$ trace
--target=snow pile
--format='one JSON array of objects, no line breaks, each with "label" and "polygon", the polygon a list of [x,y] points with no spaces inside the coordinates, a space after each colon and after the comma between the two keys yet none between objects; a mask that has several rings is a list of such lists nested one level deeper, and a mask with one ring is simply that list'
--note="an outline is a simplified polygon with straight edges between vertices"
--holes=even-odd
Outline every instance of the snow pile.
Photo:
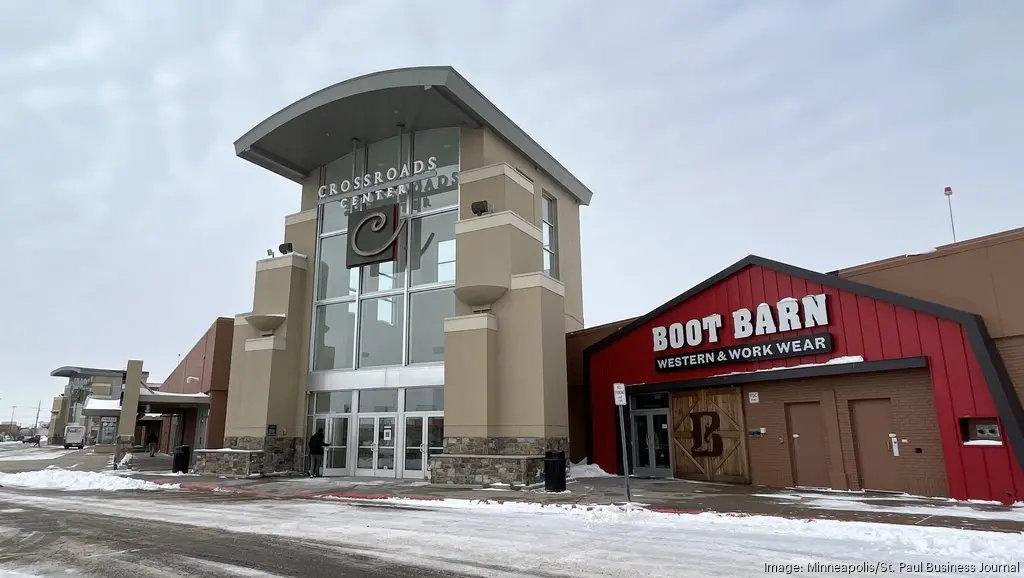
[{"label": "snow pile", "polygon": [[71,491],[104,491],[137,490],[178,489],[180,485],[163,485],[137,479],[108,475],[103,473],[83,471],[74,471],[58,468],[46,468],[48,469],[10,474],[0,473],[0,486],[7,486],[26,489],[62,490]]},{"label": "snow pile", "polygon": [[578,463],[570,465],[570,477],[576,479],[607,477],[615,477],[615,474],[606,473],[598,464],[587,464],[585,458]]},{"label": "snow pile", "polygon": [[126,453],[122,458],[118,464],[118,468],[129,468],[132,466],[134,458],[134,453]]}]

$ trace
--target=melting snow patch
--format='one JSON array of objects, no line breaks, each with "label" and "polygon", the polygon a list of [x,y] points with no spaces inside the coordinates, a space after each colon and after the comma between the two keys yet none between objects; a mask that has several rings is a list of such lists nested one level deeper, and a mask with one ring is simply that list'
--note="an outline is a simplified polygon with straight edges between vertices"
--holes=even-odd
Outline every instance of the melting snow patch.
[{"label": "melting snow patch", "polygon": [[570,478],[578,479],[606,477],[616,477],[616,475],[605,472],[598,464],[587,464],[585,459],[578,463],[570,465]]},{"label": "melting snow patch", "polygon": [[30,573],[20,571],[12,569],[7,569],[0,567],[0,578],[16,578],[39,578],[38,575]]},{"label": "melting snow patch", "polygon": [[24,472],[12,474],[0,474],[0,486],[7,486],[26,489],[62,490],[71,491],[104,491],[137,490],[177,489],[181,486],[176,484],[170,485],[161,484],[95,472],[81,471],[74,471],[51,467],[43,470]]}]

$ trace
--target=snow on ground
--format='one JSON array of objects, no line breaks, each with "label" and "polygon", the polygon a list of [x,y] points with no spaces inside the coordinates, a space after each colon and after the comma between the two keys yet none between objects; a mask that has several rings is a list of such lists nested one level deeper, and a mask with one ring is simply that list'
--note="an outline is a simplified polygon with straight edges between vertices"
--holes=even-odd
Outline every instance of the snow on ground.
[{"label": "snow on ground", "polygon": [[[849,495],[835,494],[824,496],[819,494],[795,492],[797,493],[755,494],[756,498],[784,500],[790,503],[798,503],[807,508],[837,511],[852,511],[947,517],[956,517],[970,519],[1019,521],[1024,523],[1024,504],[1020,503],[1011,509],[978,509],[971,505],[988,506],[999,503],[987,502],[968,502],[964,503],[907,495],[897,495],[885,496],[857,493]],[[887,504],[883,502],[920,502],[922,505]]]},{"label": "snow on ground", "polygon": [[48,446],[35,447],[34,445],[20,442],[3,442],[0,446],[0,462],[19,461],[30,461],[51,460],[71,453],[75,450],[68,451],[61,447],[56,448]]},{"label": "snow on ground", "polygon": [[195,473],[173,472],[168,470],[164,471],[142,471],[127,469],[119,469],[117,470],[111,470],[104,472],[108,475],[123,476],[147,476],[170,477],[196,477],[200,475]]},{"label": "snow on ground", "polygon": [[12,569],[8,569],[0,568],[0,578],[39,578],[37,575]]},{"label": "snow on ground", "polygon": [[174,484],[163,485],[147,481],[111,475],[99,472],[81,471],[75,471],[58,468],[52,466],[45,469],[11,474],[0,473],[0,486],[7,486],[26,489],[64,490],[69,491],[98,491],[177,489],[180,485]]},{"label": "snow on ground", "polygon": [[587,464],[585,459],[578,463],[570,465],[570,478],[577,479],[607,477],[613,477],[616,475],[605,472],[598,464]]},{"label": "snow on ground", "polygon": [[[251,533],[266,534],[333,543],[383,558],[496,578],[554,573],[566,576],[593,577],[741,577],[766,575],[765,564],[854,563],[886,561],[894,565],[879,572],[906,576],[925,575],[898,564],[961,563],[974,566],[948,576],[999,575],[980,571],[980,563],[1018,563],[1024,551],[1024,535],[929,527],[820,520],[811,521],[759,516],[733,516],[718,514],[678,515],[656,513],[641,509],[612,506],[578,507],[515,503],[496,504],[465,500],[433,502],[398,500],[379,502],[268,500],[218,502],[129,498],[114,500],[91,497],[16,495],[0,491],[0,500],[16,501],[20,506],[121,516]],[[874,568],[840,572],[850,576],[875,574]],[[804,566],[799,574],[825,576]]]}]

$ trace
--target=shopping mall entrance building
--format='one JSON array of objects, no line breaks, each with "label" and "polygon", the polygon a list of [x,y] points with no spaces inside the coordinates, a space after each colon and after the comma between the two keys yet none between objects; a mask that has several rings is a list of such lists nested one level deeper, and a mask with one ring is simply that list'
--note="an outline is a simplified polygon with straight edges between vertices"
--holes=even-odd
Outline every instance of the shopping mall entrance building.
[{"label": "shopping mall entrance building", "polygon": [[285,217],[284,242],[275,256],[257,262],[253,309],[236,317],[223,451],[200,452],[197,470],[242,475],[302,470],[307,437],[322,427],[327,435],[324,475],[424,478],[443,483],[532,483],[540,477],[545,450],[565,451],[569,443],[564,334],[583,328],[579,212],[593,193],[462,77],[448,66],[383,71],[342,82],[295,102],[256,126],[234,144],[238,156],[300,185],[300,211]]}]

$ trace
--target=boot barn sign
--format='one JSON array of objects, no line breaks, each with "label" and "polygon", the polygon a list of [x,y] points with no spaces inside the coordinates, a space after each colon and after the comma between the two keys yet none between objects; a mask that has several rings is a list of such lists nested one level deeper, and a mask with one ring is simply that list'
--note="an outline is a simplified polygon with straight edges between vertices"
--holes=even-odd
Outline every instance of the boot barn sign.
[{"label": "boot barn sign", "polygon": [[[655,358],[655,370],[659,372],[678,371],[725,364],[770,360],[830,353],[833,349],[833,336],[827,332],[742,343],[752,338],[773,336],[799,330],[828,326],[827,294],[816,294],[797,299],[790,297],[780,300],[774,307],[766,303],[759,304],[753,312],[744,307],[731,312],[731,327],[725,327],[723,315],[716,313],[701,318],[652,327],[653,352],[672,352]],[[718,343],[723,331],[732,331],[733,342],[741,342],[729,346],[693,351],[687,349]]]}]

